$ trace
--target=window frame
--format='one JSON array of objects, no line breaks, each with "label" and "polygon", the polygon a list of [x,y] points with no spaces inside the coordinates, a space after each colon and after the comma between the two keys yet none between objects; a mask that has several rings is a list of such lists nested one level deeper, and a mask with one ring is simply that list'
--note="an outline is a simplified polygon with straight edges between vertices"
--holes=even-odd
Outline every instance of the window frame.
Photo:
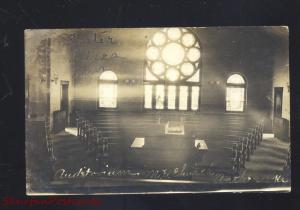
[{"label": "window frame", "polygon": [[[245,76],[239,72],[232,72],[234,73],[230,73],[229,77],[228,75],[226,79],[225,98],[225,101],[224,99],[225,105],[224,104],[225,112],[230,113],[245,113],[247,109],[247,85],[248,83]],[[241,111],[236,111],[227,110],[227,88],[231,88],[229,87],[238,88],[244,88],[244,93],[243,110]],[[244,84],[229,83],[227,82],[229,78],[236,74],[237,74],[243,78],[244,82]]]},{"label": "window frame", "polygon": [[[194,36],[199,45],[200,57],[197,71],[199,71],[199,82],[187,81],[189,79],[178,81],[170,81],[166,79],[164,80],[146,80],[146,74],[147,60],[146,58],[144,64],[143,69],[143,102],[142,106],[144,111],[167,111],[172,112],[177,111],[184,112],[188,111],[189,112],[200,112],[201,103],[202,89],[202,75],[203,73],[202,64],[203,46],[199,38],[195,32],[192,28],[184,28],[189,30]],[[156,101],[155,99],[156,93],[155,89],[156,85],[164,85],[165,96],[164,99],[164,105],[163,109],[156,109]],[[179,90],[180,86],[188,86],[187,110],[180,110],[179,107]],[[168,106],[168,86],[175,86],[176,88],[175,109],[169,109]],[[152,103],[151,108],[145,108],[145,85],[152,85]],[[199,88],[198,99],[198,109],[194,110],[192,108],[192,87],[195,86]],[[157,31],[150,36],[151,38]],[[150,71],[149,69],[150,73],[153,73]]]},{"label": "window frame", "polygon": [[[183,111],[181,112],[187,111],[198,112],[200,111],[201,95],[201,90],[202,90],[201,86],[201,82],[189,82],[185,81],[181,82],[159,81],[152,81],[144,80],[143,89],[143,108],[144,110],[165,111]],[[156,106],[156,99],[155,101],[156,93],[156,86],[158,85],[163,85],[165,94],[164,95],[164,107],[161,109],[157,109]],[[179,109],[179,104],[180,98],[179,100],[180,95],[179,94],[180,90],[180,86],[186,86],[188,87],[187,108],[188,109],[184,110]],[[176,87],[175,108],[176,109],[169,109],[168,106],[168,86],[174,86]],[[145,85],[151,85],[152,87],[152,103],[151,108],[145,108]],[[194,110],[192,108],[192,87],[199,87],[198,104],[198,109]],[[201,74],[201,70],[200,72],[199,76]],[[198,80],[201,81],[201,78]]]},{"label": "window frame", "polygon": [[[119,83],[118,76],[116,80],[112,80],[100,79],[101,75],[107,71],[111,71],[112,72],[117,76],[115,72],[111,70],[107,70],[102,72],[101,73],[99,77],[98,76],[97,91],[97,110],[106,110],[113,111],[118,109],[118,85]],[[100,107],[100,92],[99,88],[101,84],[113,84],[117,85],[117,90],[116,103],[116,107]]]}]

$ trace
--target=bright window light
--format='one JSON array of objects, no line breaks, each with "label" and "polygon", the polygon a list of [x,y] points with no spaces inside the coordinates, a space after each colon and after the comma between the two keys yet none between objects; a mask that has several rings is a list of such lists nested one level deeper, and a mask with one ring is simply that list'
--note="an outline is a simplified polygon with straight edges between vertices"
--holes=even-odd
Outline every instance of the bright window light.
[{"label": "bright window light", "polygon": [[176,40],[177,40],[181,37],[181,33],[180,29],[176,28],[169,28],[167,32],[168,38],[175,41]]},{"label": "bright window light", "polygon": [[166,76],[169,81],[174,81],[178,80],[179,76],[179,74],[178,70],[174,68],[171,68],[167,70],[167,72]]},{"label": "bright window light", "polygon": [[180,75],[177,80],[187,80],[192,77],[195,72],[200,69],[200,45],[192,31],[186,29],[180,28],[166,28],[162,30],[155,33],[149,41],[147,45],[146,56],[147,59],[146,68],[149,69],[158,80],[163,80],[167,79],[170,80],[167,75],[168,73],[165,69],[174,68]]},{"label": "bright window light", "polygon": [[155,96],[156,102],[156,109],[163,109],[164,107],[164,98],[165,96],[164,87],[165,89],[164,85],[156,85],[156,98]]},{"label": "bright window light", "polygon": [[166,40],[166,38],[165,34],[161,32],[156,32],[158,33],[155,33],[152,39],[154,44],[157,46],[161,46],[161,45],[165,44]]},{"label": "bright window light", "polygon": [[186,62],[187,63],[183,63],[181,67],[181,73],[186,76],[189,76],[193,74],[195,69],[193,64]]},{"label": "bright window light", "polygon": [[146,68],[146,71],[145,76],[146,80],[151,81],[157,81],[158,79],[150,72],[148,68]]},{"label": "bright window light", "polygon": [[179,101],[179,109],[182,110],[187,110],[187,106],[188,92],[188,87],[186,86],[180,86]]},{"label": "bright window light", "polygon": [[227,83],[234,84],[245,84],[245,80],[244,79],[241,75],[237,74],[234,74],[232,75],[228,78]]},{"label": "bright window light", "polygon": [[193,86],[192,89],[191,105],[191,109],[194,110],[198,110],[198,106],[199,94],[199,89],[201,89],[197,86]]},{"label": "bright window light", "polygon": [[161,62],[157,61],[153,63],[152,66],[152,70],[156,75],[160,75],[164,73],[165,71],[165,65]]},{"label": "bright window light", "polygon": [[227,87],[226,92],[226,110],[229,111],[243,111],[244,109],[244,96],[245,88],[233,87]]},{"label": "bright window light", "polygon": [[200,77],[199,73],[200,75],[200,70],[199,70],[195,73],[194,74],[191,78],[190,78],[186,81],[190,82],[199,82]]},{"label": "bright window light", "polygon": [[176,43],[169,43],[163,48],[162,53],[162,57],[165,62],[170,65],[176,65],[181,64],[185,56],[185,52],[183,47],[180,44]]},{"label": "bright window light", "polygon": [[145,85],[145,94],[144,92],[145,96],[145,100],[144,107],[147,108],[152,108],[152,85]]},{"label": "bright window light", "polygon": [[244,111],[245,97],[245,81],[243,77],[241,75],[237,74],[233,74],[227,79],[226,98],[226,110],[229,111],[236,111],[240,112]]},{"label": "bright window light", "polygon": [[146,55],[149,60],[157,60],[159,57],[159,49],[155,47],[151,47],[147,49]]},{"label": "bright window light", "polygon": [[182,36],[182,44],[187,47],[190,47],[194,45],[195,41],[196,41],[194,36],[192,34],[188,33]]},{"label": "bright window light", "polygon": [[195,62],[200,59],[200,52],[198,48],[191,48],[190,50],[189,48],[187,55],[188,59],[192,62]]},{"label": "bright window light", "polygon": [[115,81],[117,81],[117,77],[115,73],[111,71],[105,71],[100,75],[99,94],[99,107],[108,108],[116,108],[117,106],[117,85]]},{"label": "bright window light", "polygon": [[99,87],[99,105],[100,107],[115,108],[117,107],[117,84],[100,84]]},{"label": "bright window light", "polygon": [[[184,110],[198,110],[199,106],[200,74],[201,61],[200,44],[192,28],[165,28],[154,33],[147,43],[144,80],[145,78],[145,108]],[[153,90],[148,85],[155,87]],[[178,98],[180,102],[176,102]],[[187,104],[189,100],[191,103]]]},{"label": "bright window light", "polygon": [[176,86],[168,86],[168,109],[174,109],[176,108],[175,104],[176,106]]},{"label": "bright window light", "polygon": [[111,71],[104,71],[100,76],[100,80],[111,80],[116,81],[117,79],[117,77],[115,73]]}]

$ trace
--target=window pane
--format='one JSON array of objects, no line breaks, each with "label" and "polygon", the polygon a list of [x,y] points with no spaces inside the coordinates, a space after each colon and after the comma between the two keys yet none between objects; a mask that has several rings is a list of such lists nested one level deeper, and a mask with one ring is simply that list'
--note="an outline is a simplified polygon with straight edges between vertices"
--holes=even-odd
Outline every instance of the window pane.
[{"label": "window pane", "polygon": [[199,77],[200,77],[199,73],[200,75],[200,70],[197,70],[197,71],[192,77],[187,80],[189,82],[199,82]]},{"label": "window pane", "polygon": [[145,85],[145,105],[144,103],[145,108],[152,108],[152,85]]},{"label": "window pane", "polygon": [[168,109],[175,109],[176,97],[176,86],[168,86]]},{"label": "window pane", "polygon": [[238,84],[245,84],[245,82],[242,76],[238,74],[234,74],[232,75],[228,78],[227,83]]},{"label": "window pane", "polygon": [[192,88],[191,103],[191,109],[194,110],[198,110],[199,93],[199,87],[197,86],[193,86]]},{"label": "window pane", "polygon": [[116,81],[117,79],[117,77],[115,73],[111,71],[107,71],[103,72],[100,76],[100,80],[112,80]]},{"label": "window pane", "polygon": [[243,111],[244,109],[244,98],[245,88],[231,87],[227,87],[226,96],[226,110],[229,111]]},{"label": "window pane", "polygon": [[186,86],[180,86],[180,91],[179,95],[180,93],[179,104],[179,109],[182,110],[187,110],[187,106],[188,92],[188,87]]},{"label": "window pane", "polygon": [[115,84],[100,84],[99,87],[99,107],[115,108],[117,105],[117,85]]},{"label": "window pane", "polygon": [[163,109],[164,107],[164,96],[165,98],[164,89],[164,85],[157,85],[156,88],[156,109]]},{"label": "window pane", "polygon": [[146,80],[151,81],[157,81],[158,79],[150,72],[148,68],[146,68],[146,75],[145,76]]}]

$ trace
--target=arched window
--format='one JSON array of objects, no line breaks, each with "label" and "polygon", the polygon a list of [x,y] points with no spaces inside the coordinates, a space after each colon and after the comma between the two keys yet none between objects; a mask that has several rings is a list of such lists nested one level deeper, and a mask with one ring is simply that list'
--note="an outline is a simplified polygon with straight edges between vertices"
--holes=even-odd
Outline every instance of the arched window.
[{"label": "arched window", "polygon": [[244,77],[239,74],[233,74],[227,79],[226,96],[226,111],[230,111],[243,112],[245,108],[246,96],[246,83]]},{"label": "arched window", "polygon": [[117,77],[115,73],[111,71],[105,71],[100,75],[99,90],[99,101],[98,106],[102,108],[116,108],[117,106]]},{"label": "arched window", "polygon": [[147,45],[145,66],[144,91],[145,89],[144,107],[148,109],[159,109],[182,110],[198,110],[199,106],[200,86],[200,62],[201,64],[200,44],[195,34],[190,29],[176,28],[165,28],[153,34]]}]

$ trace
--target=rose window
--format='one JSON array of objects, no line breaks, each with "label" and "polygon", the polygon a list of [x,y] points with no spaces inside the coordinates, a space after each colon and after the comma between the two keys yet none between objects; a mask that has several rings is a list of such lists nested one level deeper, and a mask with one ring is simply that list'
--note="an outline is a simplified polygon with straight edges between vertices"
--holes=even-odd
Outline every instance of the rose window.
[{"label": "rose window", "polygon": [[146,63],[146,67],[157,80],[167,80],[171,82],[180,81],[185,81],[192,77],[199,69],[200,65],[200,46],[193,32],[187,29],[175,28],[167,28],[169,29],[164,29],[155,33],[149,41],[147,46],[146,55],[147,60]]}]

